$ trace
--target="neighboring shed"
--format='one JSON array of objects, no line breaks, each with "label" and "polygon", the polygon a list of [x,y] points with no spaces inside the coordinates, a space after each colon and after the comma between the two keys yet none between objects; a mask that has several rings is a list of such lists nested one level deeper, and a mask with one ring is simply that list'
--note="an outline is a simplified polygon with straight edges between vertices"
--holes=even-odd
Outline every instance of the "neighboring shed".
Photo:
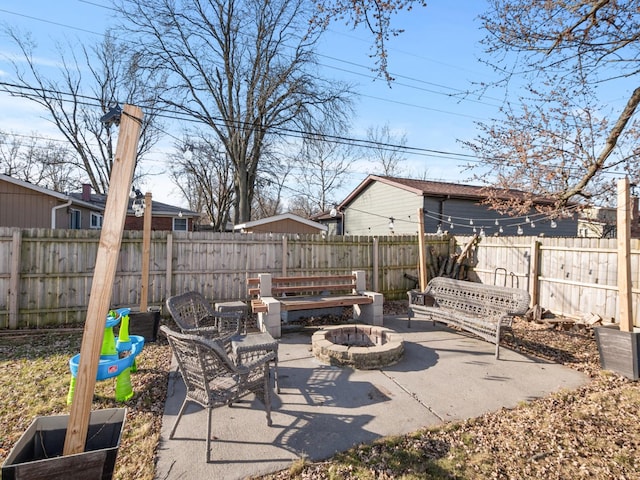
[{"label": "neighboring shed", "polygon": [[303,234],[319,234],[328,230],[327,226],[321,224],[298,216],[290,213],[274,216],[252,221],[234,226],[234,231],[239,231],[243,233],[280,233]]},{"label": "neighboring shed", "polygon": [[[552,219],[533,210],[527,215],[516,217],[501,214],[481,203],[486,197],[483,191],[483,187],[403,178],[370,175],[337,207],[343,216],[342,220],[345,235],[365,235],[416,234],[419,229],[418,211],[422,207],[424,214],[424,227],[426,233],[449,232],[454,234],[469,235],[476,233],[488,235],[514,235],[577,236],[577,219],[573,217]],[[550,202],[540,198],[541,204]],[[513,195],[514,191],[507,193]]]}]

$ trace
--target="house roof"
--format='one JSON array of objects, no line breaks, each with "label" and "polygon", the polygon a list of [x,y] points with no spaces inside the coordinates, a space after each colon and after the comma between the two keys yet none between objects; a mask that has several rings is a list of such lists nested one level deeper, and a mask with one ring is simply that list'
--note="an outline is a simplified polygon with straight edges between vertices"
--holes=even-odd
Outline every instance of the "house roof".
[{"label": "house roof", "polygon": [[336,209],[336,211],[332,213],[331,211],[326,211],[315,214],[309,218],[313,221],[339,221],[342,217],[342,213]]},{"label": "house roof", "polygon": [[79,199],[74,198],[67,194],[38,186],[26,181],[20,180],[5,174],[0,174],[0,181],[4,181],[21,187],[26,188],[44,195],[46,195],[59,200],[63,202],[67,202],[71,200],[73,204],[83,206],[87,208],[96,208],[92,203],[83,201],[80,197]]},{"label": "house roof", "polygon": [[[83,199],[83,192],[63,193],[32,184],[32,183],[17,179],[8,175],[0,174],[0,180],[29,189],[38,193],[52,197],[64,202],[71,201],[75,205],[81,206],[103,212],[105,208],[107,196],[100,194],[90,193],[88,200]],[[183,208],[155,201],[152,200],[152,211],[154,216],[175,216],[181,213],[183,216],[192,217],[196,217],[200,215],[199,213]],[[129,199],[128,209],[130,210],[133,201]]]},{"label": "house roof", "polygon": [[[154,216],[175,216],[181,214],[187,217],[197,217],[201,215],[197,212],[183,208],[155,201],[152,198],[152,212]],[[89,201],[85,202],[103,211],[106,204],[107,195],[92,193],[89,196]],[[68,195],[75,200],[81,201],[83,197],[83,192],[73,192]],[[128,204],[128,210],[131,210],[133,199],[129,199]]]},{"label": "house roof", "polygon": [[328,227],[327,226],[290,213],[289,213],[279,215],[265,218],[240,224],[234,226],[234,230],[244,229],[276,222],[284,220],[290,220],[298,222],[323,231],[327,231]]},{"label": "house roof", "polygon": [[[368,175],[346,198],[340,205],[341,208],[349,204],[368,186],[374,182],[379,182],[409,191],[421,196],[444,196],[452,198],[461,198],[481,200],[487,198],[487,189],[497,190],[492,187],[451,183],[385,176]],[[526,193],[518,190],[505,190],[500,193],[499,197],[507,199],[516,196],[522,196]],[[537,203],[553,203],[549,198],[539,197],[535,199]]]}]

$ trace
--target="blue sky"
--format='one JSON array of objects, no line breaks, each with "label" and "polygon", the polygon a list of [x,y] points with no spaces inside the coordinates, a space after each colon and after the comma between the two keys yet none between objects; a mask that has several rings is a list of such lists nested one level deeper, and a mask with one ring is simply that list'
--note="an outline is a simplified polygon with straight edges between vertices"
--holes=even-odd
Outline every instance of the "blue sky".
[{"label": "blue sky", "polygon": [[[418,149],[468,154],[458,143],[459,139],[472,139],[476,133],[474,121],[488,120],[496,114],[499,104],[498,99],[465,99],[458,94],[472,87],[473,81],[488,81],[493,73],[477,60],[483,54],[479,42],[483,35],[477,17],[484,10],[485,2],[477,0],[435,0],[426,7],[402,13],[394,18],[393,25],[406,31],[389,42],[389,70],[397,80],[390,86],[371,71],[374,65],[370,55],[372,38],[362,29],[354,31],[339,23],[332,24],[321,45],[320,61],[327,76],[357,84],[356,89],[361,96],[356,103],[357,110],[349,136],[364,139],[367,127],[388,124],[393,131],[407,136],[407,146]],[[94,42],[114,20],[105,0],[48,2],[41,0],[4,0],[0,8],[0,22],[18,26],[21,30],[31,32],[39,43],[37,53],[42,63],[54,65],[58,59],[54,44],[65,40]],[[36,133],[50,137],[58,136],[55,130],[43,117],[43,113],[33,103],[0,93],[0,129],[27,135]],[[464,182],[469,174],[460,170],[465,161],[454,155],[407,155],[406,169],[414,176],[422,176],[425,171],[429,178],[453,182]],[[183,204],[163,173],[166,167],[163,149],[160,145],[146,163],[157,175],[149,177],[142,186],[142,191],[152,191],[154,199],[179,205]],[[354,164],[339,201],[372,172],[366,161]],[[0,37],[0,81],[11,82],[11,69],[4,56],[12,54],[13,48],[5,37]]]}]

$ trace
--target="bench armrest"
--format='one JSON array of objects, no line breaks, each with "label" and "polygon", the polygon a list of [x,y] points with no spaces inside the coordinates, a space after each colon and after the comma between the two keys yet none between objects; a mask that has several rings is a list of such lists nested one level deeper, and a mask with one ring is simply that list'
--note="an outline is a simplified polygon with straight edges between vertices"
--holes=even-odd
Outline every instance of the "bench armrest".
[{"label": "bench armrest", "polygon": [[418,305],[431,306],[435,303],[435,298],[430,294],[428,289],[424,291],[414,290],[407,291],[409,303],[411,305]]}]

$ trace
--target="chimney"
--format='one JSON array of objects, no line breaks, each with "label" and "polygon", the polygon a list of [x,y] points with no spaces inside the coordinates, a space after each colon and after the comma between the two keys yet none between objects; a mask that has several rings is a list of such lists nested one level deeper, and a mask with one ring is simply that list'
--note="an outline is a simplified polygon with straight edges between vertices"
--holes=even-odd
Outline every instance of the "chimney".
[{"label": "chimney", "polygon": [[91,185],[89,184],[83,184],[82,187],[82,200],[87,202],[91,201]]}]

